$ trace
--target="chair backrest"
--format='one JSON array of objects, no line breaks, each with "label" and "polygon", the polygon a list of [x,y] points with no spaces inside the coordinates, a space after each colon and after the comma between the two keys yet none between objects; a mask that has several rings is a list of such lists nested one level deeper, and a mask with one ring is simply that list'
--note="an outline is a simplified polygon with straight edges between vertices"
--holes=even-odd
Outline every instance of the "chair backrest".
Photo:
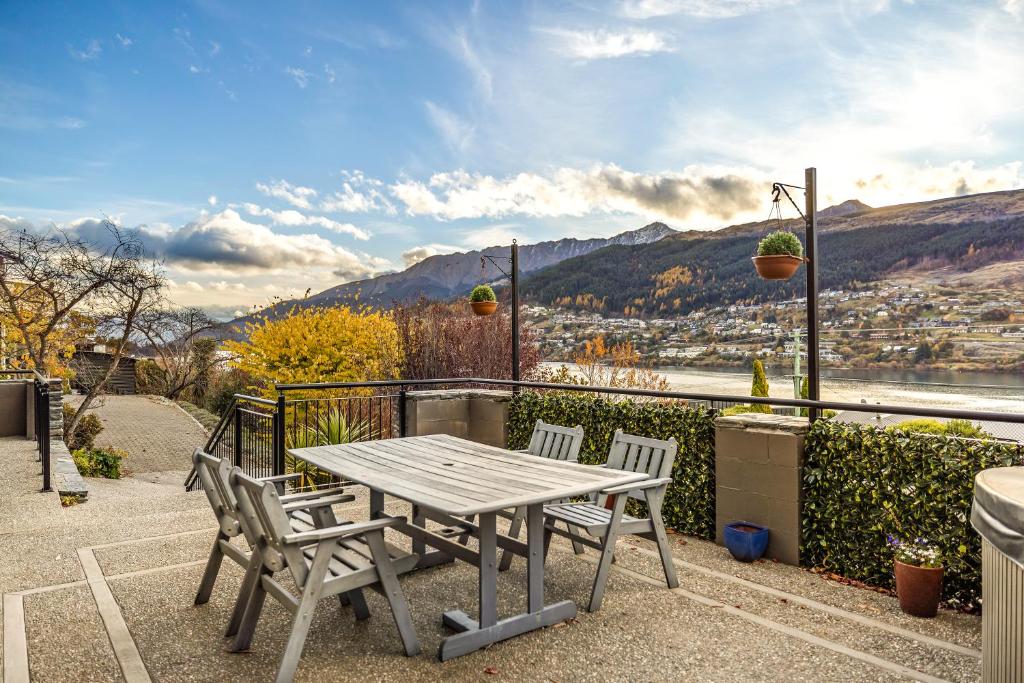
[{"label": "chair backrest", "polygon": [[527,451],[533,455],[563,461],[577,462],[584,435],[584,429],[578,425],[572,428],[549,424],[537,419]]},{"label": "chair backrest", "polygon": [[292,532],[289,520],[273,483],[260,481],[247,475],[237,466],[230,471],[229,481],[237,501],[240,521],[247,540],[255,553],[259,551],[265,565],[273,571],[279,571],[287,567],[291,572],[297,586],[303,589],[308,572],[308,567],[301,549],[296,546],[284,544],[283,537]]},{"label": "chair backrest", "polygon": [[[677,450],[677,443],[674,437],[667,440],[661,440],[633,435],[617,430],[614,434],[607,462],[607,468],[633,472],[645,472],[652,478],[670,477]],[[630,494],[633,498],[644,500],[643,496]]]},{"label": "chair backrest", "polygon": [[238,536],[242,531],[238,519],[237,501],[231,489],[228,478],[231,468],[230,462],[225,458],[219,458],[196,448],[192,457],[195,470],[202,484],[203,489],[217,518],[220,529],[226,535],[230,537]]}]

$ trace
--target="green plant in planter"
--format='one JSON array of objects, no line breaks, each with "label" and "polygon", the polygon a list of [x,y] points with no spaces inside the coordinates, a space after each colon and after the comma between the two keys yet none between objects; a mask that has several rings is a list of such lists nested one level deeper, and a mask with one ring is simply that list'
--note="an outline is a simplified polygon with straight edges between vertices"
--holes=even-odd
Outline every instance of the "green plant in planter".
[{"label": "green plant in planter", "polygon": [[496,296],[492,288],[489,285],[483,284],[475,287],[470,294],[470,302],[492,302],[496,301]]},{"label": "green plant in planter", "polygon": [[803,247],[798,237],[791,232],[780,230],[767,235],[759,242],[757,254],[761,256],[789,255],[797,257],[801,257],[803,253]]}]

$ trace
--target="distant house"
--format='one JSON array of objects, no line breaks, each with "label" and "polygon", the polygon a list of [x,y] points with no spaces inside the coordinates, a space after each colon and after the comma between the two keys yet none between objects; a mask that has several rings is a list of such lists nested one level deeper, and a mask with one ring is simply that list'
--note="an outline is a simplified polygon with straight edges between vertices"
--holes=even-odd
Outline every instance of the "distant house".
[{"label": "distant house", "polygon": [[[75,376],[71,383],[74,388],[83,391],[88,391],[94,383],[98,381],[106,374],[113,360],[113,356],[104,345],[100,344],[79,345],[74,352],[71,359],[71,365],[75,372]],[[115,372],[110,379],[106,388],[106,393],[117,394],[136,394],[135,372],[136,358],[129,356],[122,356]]]}]

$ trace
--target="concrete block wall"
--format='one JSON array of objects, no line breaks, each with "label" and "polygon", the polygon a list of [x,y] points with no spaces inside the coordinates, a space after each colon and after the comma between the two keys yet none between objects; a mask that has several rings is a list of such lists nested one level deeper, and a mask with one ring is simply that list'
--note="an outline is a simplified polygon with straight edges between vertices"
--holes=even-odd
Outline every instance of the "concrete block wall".
[{"label": "concrete block wall", "polygon": [[20,436],[25,435],[26,417],[26,395],[31,396],[31,382],[21,379],[0,380],[0,436]]},{"label": "concrete block wall", "polygon": [[808,427],[807,418],[754,413],[716,418],[716,542],[723,543],[723,529],[726,524],[737,521],[745,521],[768,527],[771,531],[767,556],[788,564],[799,565],[800,526],[804,440]]},{"label": "concrete block wall", "polygon": [[507,446],[508,430],[508,410],[512,392],[496,390],[461,389],[429,391],[408,392],[406,396],[406,436],[417,436],[435,434],[447,434],[486,444],[502,447]]}]

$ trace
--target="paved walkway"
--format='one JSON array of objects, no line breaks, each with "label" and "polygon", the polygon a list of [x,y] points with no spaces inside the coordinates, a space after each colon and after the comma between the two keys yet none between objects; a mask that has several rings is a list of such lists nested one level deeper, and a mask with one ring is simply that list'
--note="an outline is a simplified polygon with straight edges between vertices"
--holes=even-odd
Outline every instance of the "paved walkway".
[{"label": "paved walkway", "polygon": [[[425,654],[405,659],[385,602],[374,593],[367,596],[374,617],[361,623],[329,600],[320,604],[296,680],[501,681],[715,680],[720,681],[970,681],[979,679],[980,623],[975,617],[945,612],[932,621],[903,616],[891,597],[827,582],[805,571],[768,562],[740,566],[721,547],[674,535],[672,543],[682,586],[672,591],[665,589],[653,545],[638,539],[621,540],[604,605],[595,615],[581,611],[577,621],[526,635],[443,664],[434,657],[445,631],[438,618],[443,609],[458,607],[472,614],[476,607],[475,569],[462,563],[416,572],[402,579]],[[226,654],[221,633],[242,573],[228,561],[210,604],[196,609],[191,601],[215,530],[203,493],[183,493],[179,482],[90,480],[96,485],[89,503],[62,510],[53,494],[39,494],[32,444],[19,439],[0,440],[0,542],[6,683],[33,681],[270,681],[286,639],[287,613],[270,600],[250,654]],[[545,580],[549,600],[570,599],[585,605],[597,556],[576,557],[563,539],[555,539]],[[500,612],[510,612],[525,599],[525,563],[519,560],[501,578]],[[337,514],[359,519],[366,511],[364,496],[339,510]],[[393,503],[388,511],[408,515],[405,505]]]},{"label": "paved walkway", "polygon": [[[127,469],[134,475],[155,472],[180,472],[183,480],[185,473],[191,469],[192,450],[206,442],[206,432],[195,420],[174,403],[160,397],[135,395],[121,396],[103,396],[100,406],[93,411],[102,421],[104,429],[96,439],[96,445],[115,447],[127,451],[131,456],[126,462]],[[77,404],[81,397],[70,396],[65,400]]]}]

